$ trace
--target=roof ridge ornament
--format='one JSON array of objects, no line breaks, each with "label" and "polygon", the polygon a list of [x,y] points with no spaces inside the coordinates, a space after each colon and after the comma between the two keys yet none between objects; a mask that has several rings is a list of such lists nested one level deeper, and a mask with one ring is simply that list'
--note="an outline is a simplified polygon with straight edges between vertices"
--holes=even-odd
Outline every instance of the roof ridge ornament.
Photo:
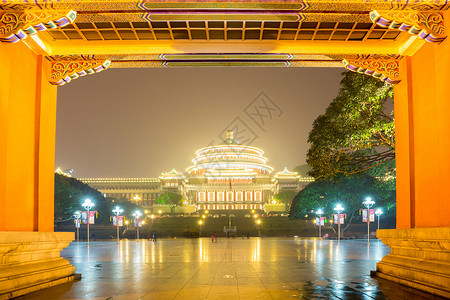
[{"label": "roof ridge ornament", "polygon": [[399,60],[390,60],[374,59],[370,60],[360,59],[344,59],[343,61],[344,67],[352,71],[372,76],[381,80],[389,84],[398,84],[401,80],[399,66]]},{"label": "roof ridge ornament", "polygon": [[73,79],[84,76],[90,74],[101,72],[109,67],[111,62],[108,60],[81,60],[77,61],[55,61],[51,63],[50,84],[61,86],[69,82]]},{"label": "roof ridge ornament", "polygon": [[6,11],[0,12],[0,41],[6,43],[15,43],[21,40],[25,39],[29,36],[37,34],[38,32],[65,26],[74,22],[78,13],[72,10],[59,11],[55,11]]},{"label": "roof ridge ornament", "polygon": [[372,22],[379,26],[384,28],[395,29],[407,32],[420,38],[428,42],[442,42],[447,37],[445,34],[444,20],[443,15],[439,12],[425,12],[421,11],[417,12],[405,11],[378,11],[371,11],[369,15]]}]

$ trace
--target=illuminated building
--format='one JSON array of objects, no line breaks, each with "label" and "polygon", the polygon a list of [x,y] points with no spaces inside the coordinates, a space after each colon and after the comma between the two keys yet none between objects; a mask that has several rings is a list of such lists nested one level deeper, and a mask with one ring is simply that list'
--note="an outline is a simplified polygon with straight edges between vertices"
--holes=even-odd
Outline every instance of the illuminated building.
[{"label": "illuminated building", "polygon": [[272,203],[273,195],[284,189],[294,190],[298,191],[302,188],[301,181],[311,182],[313,178],[302,178],[295,172],[291,172],[286,169],[272,176],[273,168],[265,164],[267,160],[263,155],[263,150],[255,147],[242,145],[234,139],[232,131],[228,131],[226,140],[218,145],[205,147],[196,151],[192,166],[186,170],[186,175],[175,170],[161,174],[160,178],[80,178],[80,180],[103,193],[106,197],[121,198],[126,198],[130,201],[149,209],[157,205],[159,210],[160,205],[156,201],[160,193],[167,191],[182,194],[184,198],[184,205],[192,206],[196,210],[249,210],[256,209],[270,211],[285,211],[285,205]]},{"label": "illuminated building", "polygon": [[118,199],[125,198],[134,203],[142,206],[146,208],[154,206],[158,196],[161,192],[161,181],[157,178],[78,178],[78,179],[101,192],[104,196]]},{"label": "illuminated building", "polygon": [[266,164],[267,160],[263,155],[264,152],[258,148],[242,145],[234,139],[232,131],[227,131],[227,139],[222,143],[218,145],[205,147],[200,149],[196,152],[196,156],[193,160],[194,165],[187,169],[189,176],[186,187],[197,206],[197,209],[204,210],[253,209],[264,209],[264,203],[268,202],[272,195],[274,187],[270,175],[274,169]]}]

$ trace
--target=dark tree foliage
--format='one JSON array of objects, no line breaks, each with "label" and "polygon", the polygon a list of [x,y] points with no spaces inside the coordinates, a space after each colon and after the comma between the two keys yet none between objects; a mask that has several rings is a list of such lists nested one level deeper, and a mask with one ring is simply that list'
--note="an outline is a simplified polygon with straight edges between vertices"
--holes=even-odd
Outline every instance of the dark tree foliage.
[{"label": "dark tree foliage", "polygon": [[75,211],[80,209],[80,199],[82,194],[80,190],[72,186],[73,185],[67,180],[71,178],[55,173],[55,177],[54,208],[54,222],[61,222],[66,221],[71,219]]},{"label": "dark tree foliage", "polygon": [[298,173],[300,176],[304,177],[308,177],[309,172],[313,171],[312,170],[312,167],[307,164],[303,164],[303,165],[296,166],[294,169],[294,171]]},{"label": "dark tree foliage", "polygon": [[341,82],[341,89],[338,95],[327,108],[325,114],[320,116],[314,121],[312,130],[309,135],[308,141],[311,145],[307,155],[307,162],[312,168],[310,175],[316,178],[325,178],[342,174],[350,175],[367,170],[390,161],[394,160],[395,141],[394,137],[395,129],[393,111],[393,88],[379,80],[366,75],[348,71],[343,73],[344,77]]},{"label": "dark tree foliage", "polygon": [[[121,198],[116,198],[108,197],[106,198],[107,202],[111,203],[111,211],[117,206],[119,206],[122,210],[123,208],[123,215],[127,218],[131,219],[134,217],[132,216],[134,212],[139,211],[144,214],[143,208],[139,205],[136,204],[129,201],[128,198],[123,197]],[[111,215],[113,215],[112,212]]]},{"label": "dark tree foliage", "polygon": [[[395,183],[393,184],[384,178],[381,180],[366,174],[356,174],[349,176],[341,175],[332,180],[318,180],[309,184],[297,194],[292,203],[290,213],[290,218],[296,219],[301,218],[311,213],[311,210],[323,209],[324,213],[330,217],[334,212],[334,207],[339,203],[344,207],[347,214],[347,222],[343,229],[344,231],[353,218],[358,215],[359,209],[364,208],[362,202],[369,196],[376,202],[374,208],[382,207],[386,213],[394,213],[395,207]],[[395,182],[394,178],[389,179]]]},{"label": "dark tree foliage", "polygon": [[92,210],[98,211],[98,215],[96,220],[96,224],[110,224],[110,217],[113,215],[112,210],[115,206],[119,205],[124,211],[126,215],[130,214],[136,210],[142,210],[142,207],[132,203],[118,199],[110,198],[105,198],[102,193],[92,188],[88,185],[74,178],[68,177],[55,173],[55,195],[54,199],[55,215],[54,213],[55,222],[61,222],[70,220],[73,216],[74,212],[83,210],[82,203],[89,198],[95,205]]}]

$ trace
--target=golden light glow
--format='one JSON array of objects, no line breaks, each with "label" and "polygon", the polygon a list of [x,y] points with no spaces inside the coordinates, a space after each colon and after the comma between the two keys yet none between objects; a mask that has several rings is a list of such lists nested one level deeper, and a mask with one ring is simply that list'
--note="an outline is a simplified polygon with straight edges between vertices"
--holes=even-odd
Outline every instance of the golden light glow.
[{"label": "golden light glow", "polygon": [[162,212],[163,211],[159,210],[158,213],[161,214]]},{"label": "golden light glow", "polygon": [[126,221],[125,220],[125,224],[128,224],[130,222]]},{"label": "golden light glow", "polygon": [[258,225],[261,224],[261,220],[257,219],[259,220],[256,221]]},{"label": "golden light glow", "polygon": [[199,224],[202,225],[203,223],[202,219],[201,221],[200,219]]}]

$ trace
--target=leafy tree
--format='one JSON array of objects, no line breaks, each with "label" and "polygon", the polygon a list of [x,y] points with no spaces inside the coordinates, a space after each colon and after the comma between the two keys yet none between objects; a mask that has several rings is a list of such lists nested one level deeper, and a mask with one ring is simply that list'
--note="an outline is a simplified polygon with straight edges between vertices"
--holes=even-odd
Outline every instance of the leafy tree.
[{"label": "leafy tree", "polygon": [[298,173],[299,175],[303,177],[307,177],[309,176],[308,173],[312,171],[312,167],[307,164],[303,164],[303,165],[296,166],[294,169],[294,171]]},{"label": "leafy tree", "polygon": [[179,194],[166,191],[166,192],[160,194],[157,200],[158,203],[166,205],[170,207],[171,209],[172,214],[175,208],[175,207],[181,205],[182,201],[182,195]]},{"label": "leafy tree", "polygon": [[141,211],[141,213],[143,213],[142,208],[141,206],[129,201],[127,197],[115,198],[108,197],[105,199],[111,203],[111,209],[110,207],[111,214],[113,216],[112,211],[116,206],[119,206],[124,211],[123,213],[124,215],[129,217],[130,219],[133,218],[132,215],[135,211]]},{"label": "leafy tree", "polygon": [[72,186],[68,180],[70,178],[55,173],[55,181],[54,204],[54,222],[63,222],[71,219],[75,211],[79,209],[80,203],[80,199],[82,195],[81,191],[76,188]]},{"label": "leafy tree", "polygon": [[294,198],[297,194],[298,193],[294,190],[281,190],[279,193],[274,195],[273,197],[276,201],[284,203],[286,207],[286,210],[288,210]]},{"label": "leafy tree", "polygon": [[312,130],[309,135],[308,141],[311,145],[307,155],[307,162],[313,169],[309,174],[317,178],[324,178],[341,174],[349,175],[364,171],[385,163],[394,160],[395,142],[394,138],[395,128],[392,106],[393,102],[393,88],[377,79],[366,75],[348,71],[343,73],[344,77],[341,82],[341,89],[338,95],[327,108],[325,114],[320,116],[314,121]]},{"label": "leafy tree", "polygon": [[55,213],[55,221],[58,222],[69,221],[72,217],[74,212],[78,210],[80,211],[84,210],[81,204],[88,198],[96,205],[92,208],[98,212],[96,223],[105,224],[109,224],[112,213],[113,204],[111,198],[106,199],[103,194],[75,178],[68,177],[55,173],[55,194],[54,201]]},{"label": "leafy tree", "polygon": [[309,184],[295,197],[291,206],[290,217],[294,219],[302,218],[312,210],[316,210],[322,208],[325,214],[331,215],[336,204],[340,203],[344,207],[347,214],[347,224],[342,228],[342,233],[346,230],[354,217],[358,214],[359,209],[363,208],[362,203],[366,197],[370,197],[376,202],[375,207],[383,207],[387,213],[393,213],[395,208],[395,184],[385,183],[386,178],[380,179],[364,174],[356,174],[349,176],[341,175],[333,180],[327,179],[315,181]]}]

